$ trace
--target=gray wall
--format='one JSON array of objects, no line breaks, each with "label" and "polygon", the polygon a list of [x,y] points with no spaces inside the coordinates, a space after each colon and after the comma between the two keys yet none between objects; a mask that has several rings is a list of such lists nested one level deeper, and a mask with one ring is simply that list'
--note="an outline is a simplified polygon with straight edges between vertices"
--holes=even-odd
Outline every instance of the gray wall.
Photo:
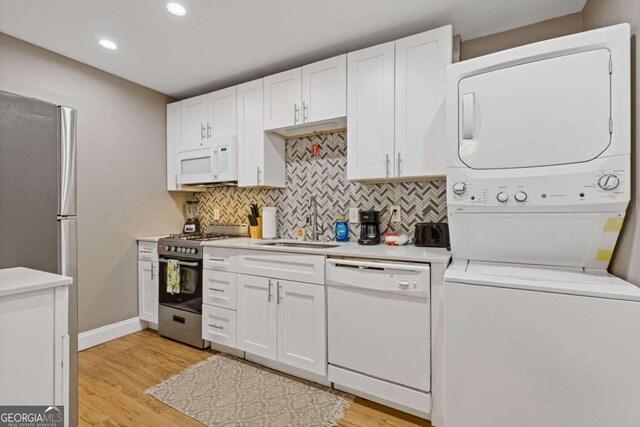
[{"label": "gray wall", "polygon": [[172,98],[38,47],[0,33],[0,90],[74,107],[78,110],[78,206],[79,266],[79,332],[85,331],[137,316],[136,236],[160,234],[179,230],[183,220],[182,209],[183,195],[173,197],[166,191],[165,106]]},{"label": "gray wall", "polygon": [[638,85],[640,78],[640,70],[637,65],[640,54],[637,37],[640,32],[640,2],[636,0],[588,0],[583,11],[583,22],[584,30],[588,30],[625,22],[630,23],[633,36],[631,53],[632,61],[632,168],[633,175],[632,186],[632,201],[626,217],[621,236],[614,254],[614,258],[610,268],[611,272],[635,284],[640,286],[640,227],[638,215],[640,210],[640,173],[638,169],[640,162],[640,152],[637,145],[640,140],[640,130],[637,125],[640,121],[640,113],[638,109],[640,102],[640,92]]}]

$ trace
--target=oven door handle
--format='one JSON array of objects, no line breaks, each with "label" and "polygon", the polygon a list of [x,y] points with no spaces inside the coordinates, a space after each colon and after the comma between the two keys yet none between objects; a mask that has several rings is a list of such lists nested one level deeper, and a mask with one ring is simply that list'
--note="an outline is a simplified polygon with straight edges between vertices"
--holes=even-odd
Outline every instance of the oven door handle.
[{"label": "oven door handle", "polygon": [[[178,261],[178,264],[181,265],[195,267],[196,267],[200,264],[198,262],[194,262]],[[164,258],[160,258],[159,261],[159,262],[166,263],[168,262],[168,260]]]}]

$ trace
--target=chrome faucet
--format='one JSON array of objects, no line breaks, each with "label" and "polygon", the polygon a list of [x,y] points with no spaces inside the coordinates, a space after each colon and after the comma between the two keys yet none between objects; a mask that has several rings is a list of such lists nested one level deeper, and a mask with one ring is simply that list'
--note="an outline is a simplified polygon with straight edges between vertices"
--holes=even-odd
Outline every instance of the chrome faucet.
[{"label": "chrome faucet", "polygon": [[315,196],[311,196],[308,205],[308,210],[312,212],[309,212],[307,218],[307,224],[311,224],[311,240],[319,240],[318,233],[324,233],[324,228],[322,225],[318,226],[317,215],[317,204]]}]

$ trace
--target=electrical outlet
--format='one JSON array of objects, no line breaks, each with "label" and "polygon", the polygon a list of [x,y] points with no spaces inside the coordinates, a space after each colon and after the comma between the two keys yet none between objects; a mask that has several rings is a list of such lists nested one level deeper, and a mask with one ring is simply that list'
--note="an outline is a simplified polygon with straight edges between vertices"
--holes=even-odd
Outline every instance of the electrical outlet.
[{"label": "electrical outlet", "polygon": [[349,217],[348,219],[350,224],[355,224],[359,223],[359,209],[357,208],[352,208],[349,208]]},{"label": "electrical outlet", "polygon": [[393,223],[400,223],[401,221],[401,207],[399,206],[391,206],[390,208],[391,216],[392,214],[391,221]]},{"label": "electrical outlet", "polygon": [[213,220],[215,221],[219,221],[220,219],[220,209],[218,208],[214,208],[213,213]]}]

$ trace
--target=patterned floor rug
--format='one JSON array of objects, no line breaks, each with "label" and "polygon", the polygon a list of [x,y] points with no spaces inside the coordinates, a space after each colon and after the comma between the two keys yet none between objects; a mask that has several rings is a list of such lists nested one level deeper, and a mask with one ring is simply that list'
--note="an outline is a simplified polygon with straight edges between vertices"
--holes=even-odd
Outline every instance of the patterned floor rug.
[{"label": "patterned floor rug", "polygon": [[223,354],[216,354],[208,359],[190,367],[165,381],[148,389],[145,393],[153,396],[168,405],[208,426],[223,427],[259,426],[270,427],[327,427],[336,426],[353,400],[352,396],[316,384],[276,372],[255,364]]}]

